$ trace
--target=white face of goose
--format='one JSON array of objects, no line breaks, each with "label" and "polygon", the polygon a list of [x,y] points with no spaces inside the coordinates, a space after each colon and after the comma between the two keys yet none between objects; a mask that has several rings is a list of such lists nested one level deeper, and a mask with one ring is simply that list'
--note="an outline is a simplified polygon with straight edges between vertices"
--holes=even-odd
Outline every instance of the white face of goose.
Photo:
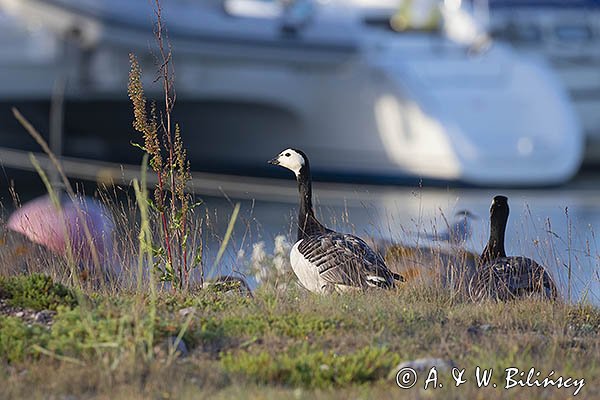
[{"label": "white face of goose", "polygon": [[291,149],[286,149],[280,153],[277,157],[269,161],[270,164],[277,165],[281,166],[290,170],[294,172],[296,176],[298,176],[302,167],[306,164],[303,156],[295,150]]}]

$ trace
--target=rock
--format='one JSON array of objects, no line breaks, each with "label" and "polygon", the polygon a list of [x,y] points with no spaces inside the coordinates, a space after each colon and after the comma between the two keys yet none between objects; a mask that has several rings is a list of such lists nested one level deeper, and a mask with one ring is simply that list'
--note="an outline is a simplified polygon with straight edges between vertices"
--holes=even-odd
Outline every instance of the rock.
[{"label": "rock", "polygon": [[44,310],[37,312],[31,309],[26,309],[16,306],[10,305],[6,299],[0,299],[0,316],[8,316],[15,317],[20,319],[29,326],[33,324],[38,324],[43,326],[46,328],[50,328],[52,324],[54,315],[57,313],[49,310]]},{"label": "rock", "polygon": [[455,367],[455,363],[451,360],[447,360],[438,358],[427,357],[400,363],[396,367],[392,369],[388,375],[388,379],[395,379],[398,372],[399,371],[406,368],[409,368],[417,372],[429,371],[432,367],[436,367],[437,371],[448,371]]},{"label": "rock", "polygon": [[243,278],[232,276],[222,275],[208,281],[204,282],[202,288],[212,290],[217,293],[221,293],[236,294],[249,297],[253,297],[251,288],[248,284]]},{"label": "rock", "polygon": [[45,324],[46,324],[52,321],[52,316],[53,318],[54,313],[48,310],[44,310],[37,312],[34,316],[34,321],[38,323]]}]

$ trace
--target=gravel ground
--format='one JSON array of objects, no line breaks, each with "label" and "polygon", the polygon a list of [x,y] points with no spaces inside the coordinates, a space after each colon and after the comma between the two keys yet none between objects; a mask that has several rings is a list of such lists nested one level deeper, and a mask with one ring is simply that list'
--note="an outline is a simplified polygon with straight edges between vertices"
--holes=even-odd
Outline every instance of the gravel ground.
[{"label": "gravel ground", "polygon": [[50,328],[53,322],[53,318],[56,313],[55,311],[47,310],[38,311],[10,305],[8,299],[0,299],[0,315],[5,316],[17,317],[29,325],[36,324]]}]

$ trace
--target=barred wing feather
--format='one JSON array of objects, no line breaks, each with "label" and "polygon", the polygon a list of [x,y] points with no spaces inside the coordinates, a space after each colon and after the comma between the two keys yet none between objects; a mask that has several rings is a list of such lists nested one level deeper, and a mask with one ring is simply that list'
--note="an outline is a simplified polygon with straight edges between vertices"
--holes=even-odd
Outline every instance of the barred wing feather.
[{"label": "barred wing feather", "polygon": [[523,257],[503,257],[497,259],[486,265],[482,266],[473,278],[471,282],[470,289],[471,296],[476,299],[481,299],[486,297],[504,301],[514,298],[529,295],[540,295],[545,298],[554,300],[558,298],[558,290],[553,280],[546,270],[539,264],[533,260]]},{"label": "barred wing feather", "polygon": [[376,253],[361,239],[353,235],[336,233],[331,232],[315,236],[302,240],[298,248],[303,257],[318,270],[319,274],[324,281],[336,285],[358,286],[363,288],[372,287],[393,288],[394,284],[393,276],[386,266],[381,256]]}]

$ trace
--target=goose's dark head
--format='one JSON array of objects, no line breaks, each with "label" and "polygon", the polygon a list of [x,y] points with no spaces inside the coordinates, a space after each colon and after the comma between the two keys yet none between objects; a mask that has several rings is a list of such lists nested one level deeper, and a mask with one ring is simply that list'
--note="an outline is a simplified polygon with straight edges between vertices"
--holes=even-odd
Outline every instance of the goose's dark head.
[{"label": "goose's dark head", "polygon": [[505,196],[499,195],[494,197],[491,205],[490,212],[490,218],[492,225],[506,225],[508,218],[509,213],[508,198]]},{"label": "goose's dark head", "polygon": [[306,155],[301,150],[289,148],[280,153],[277,157],[276,157],[268,162],[273,165],[277,165],[288,169],[294,172],[297,177],[299,176],[302,170],[308,168],[308,159]]}]

